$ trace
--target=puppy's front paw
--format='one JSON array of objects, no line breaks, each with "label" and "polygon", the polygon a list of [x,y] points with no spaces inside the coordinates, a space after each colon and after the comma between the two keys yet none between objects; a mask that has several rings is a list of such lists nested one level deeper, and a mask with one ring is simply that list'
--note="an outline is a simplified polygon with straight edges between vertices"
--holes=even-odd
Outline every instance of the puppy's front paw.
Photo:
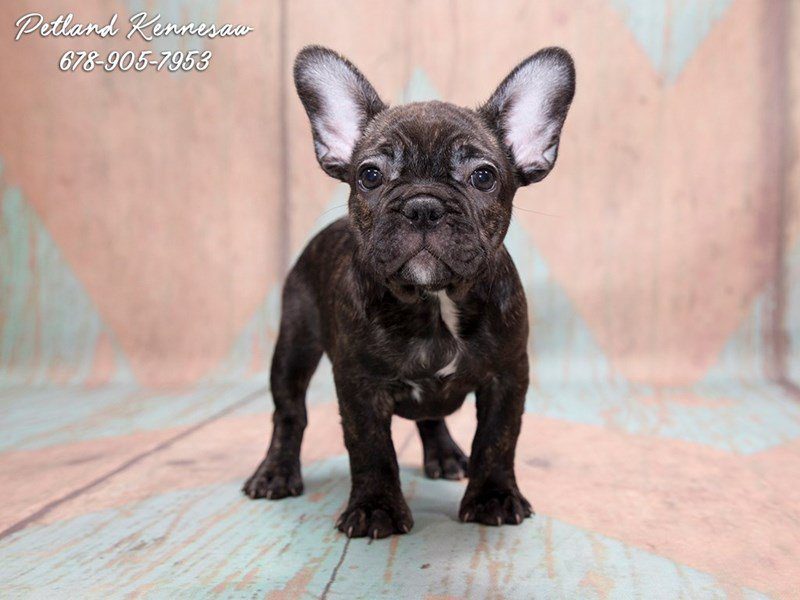
[{"label": "puppy's front paw", "polygon": [[303,491],[303,484],[299,464],[293,461],[284,462],[272,460],[268,457],[264,459],[255,472],[245,483],[242,490],[251,499],[265,498],[275,500],[291,496],[300,496]]},{"label": "puppy's front paw", "polygon": [[375,539],[384,538],[390,535],[408,533],[413,526],[413,519],[404,498],[400,497],[398,501],[390,498],[358,501],[350,503],[337,520],[336,527],[350,538],[367,536]]},{"label": "puppy's front paw", "polygon": [[503,490],[495,489],[473,492],[468,489],[462,501],[459,513],[460,520],[464,522],[476,522],[488,525],[498,526],[504,523],[516,525],[521,523],[524,518],[530,517],[533,513],[531,505],[516,488]]}]

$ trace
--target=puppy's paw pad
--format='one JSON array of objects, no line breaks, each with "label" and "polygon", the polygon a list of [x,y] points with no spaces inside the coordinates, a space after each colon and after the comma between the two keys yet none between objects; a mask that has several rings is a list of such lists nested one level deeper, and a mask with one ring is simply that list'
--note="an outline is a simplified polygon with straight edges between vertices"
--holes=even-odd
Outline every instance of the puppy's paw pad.
[{"label": "puppy's paw pad", "polygon": [[335,526],[349,538],[360,537],[370,537],[376,539],[384,538],[394,534],[401,534],[408,533],[413,525],[413,520],[407,507],[390,509],[385,506],[371,506],[367,503],[354,506],[350,506],[341,514]]},{"label": "puppy's paw pad", "polygon": [[274,500],[280,499],[291,496],[300,496],[303,491],[303,483],[299,467],[268,464],[263,463],[245,483],[242,489],[243,493],[252,499],[264,498]]},{"label": "puppy's paw pad", "polygon": [[466,495],[461,504],[459,515],[460,520],[464,522],[475,522],[493,526],[498,526],[504,524],[518,525],[525,519],[534,514],[530,504],[517,490],[494,490],[472,495]]}]

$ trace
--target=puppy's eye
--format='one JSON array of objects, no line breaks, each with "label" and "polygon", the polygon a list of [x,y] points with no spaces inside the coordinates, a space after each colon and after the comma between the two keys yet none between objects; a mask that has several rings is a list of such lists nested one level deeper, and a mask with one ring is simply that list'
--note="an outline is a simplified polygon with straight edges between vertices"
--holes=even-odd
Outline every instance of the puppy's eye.
[{"label": "puppy's eye", "polygon": [[490,191],[495,187],[496,179],[494,174],[489,168],[478,168],[471,174],[470,179],[471,184],[478,190],[486,192]]},{"label": "puppy's eye", "polygon": [[371,190],[376,188],[382,184],[383,180],[383,176],[380,170],[373,166],[366,166],[359,172],[359,181],[362,187],[367,190]]}]

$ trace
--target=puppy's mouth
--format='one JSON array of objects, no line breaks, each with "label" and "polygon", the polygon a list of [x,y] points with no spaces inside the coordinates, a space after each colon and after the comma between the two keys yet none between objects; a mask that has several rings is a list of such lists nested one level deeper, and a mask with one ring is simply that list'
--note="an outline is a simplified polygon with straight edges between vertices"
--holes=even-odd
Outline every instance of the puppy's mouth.
[{"label": "puppy's mouth", "polygon": [[393,278],[409,292],[416,288],[432,291],[444,289],[454,280],[454,273],[443,261],[430,252],[427,248],[423,248],[401,266]]}]

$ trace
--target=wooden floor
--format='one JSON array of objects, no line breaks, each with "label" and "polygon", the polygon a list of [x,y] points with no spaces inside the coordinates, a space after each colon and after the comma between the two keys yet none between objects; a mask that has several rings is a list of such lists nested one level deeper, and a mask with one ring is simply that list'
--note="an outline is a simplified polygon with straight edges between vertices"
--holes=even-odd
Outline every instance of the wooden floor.
[{"label": "wooden floor", "polygon": [[[420,470],[421,448],[412,423],[398,420],[393,434],[402,466],[403,486],[416,522],[411,534],[380,541],[347,540],[332,527],[349,491],[348,468],[328,375],[321,374],[310,393],[310,421],[303,458],[306,492],[302,497],[280,501],[249,501],[239,491],[243,480],[262,455],[269,431],[269,398],[262,380],[201,386],[186,393],[156,393],[122,385],[97,388],[0,388],[0,490],[0,595],[4,597],[83,597],[452,598],[732,598],[800,597],[800,403],[790,390],[767,383],[724,383],[652,395],[628,388],[580,386],[531,390],[517,458],[519,482],[538,514],[520,526],[489,527],[459,523],[455,518],[464,483],[426,480]],[[467,447],[475,424],[471,402],[448,420],[458,439]]]}]

